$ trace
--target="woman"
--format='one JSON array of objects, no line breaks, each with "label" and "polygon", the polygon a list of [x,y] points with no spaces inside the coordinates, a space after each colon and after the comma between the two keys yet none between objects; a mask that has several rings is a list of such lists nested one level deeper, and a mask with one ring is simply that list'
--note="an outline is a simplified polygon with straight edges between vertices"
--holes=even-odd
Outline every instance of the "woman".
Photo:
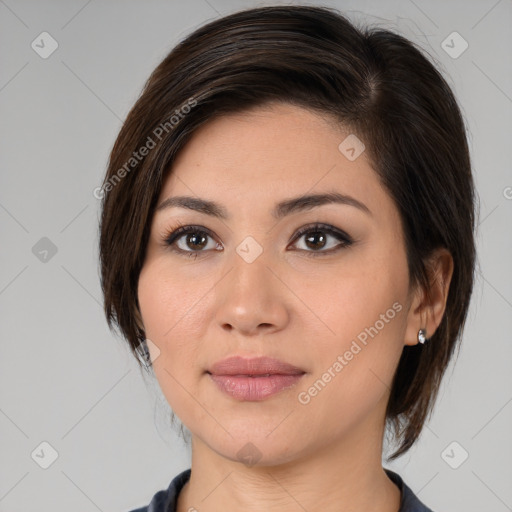
[{"label": "woman", "polygon": [[428,511],[398,474],[382,467],[383,438],[387,427],[398,445],[390,460],[406,452],[418,438],[435,401],[440,382],[462,332],[474,283],[474,189],[464,122],[452,91],[432,64],[405,38],[385,30],[357,28],[333,9],[305,6],[272,6],[241,11],[206,24],[177,45],[152,74],[115,141],[103,187],[100,248],[102,287],[109,326],[117,325],[142,365],[150,365],[170,406],[192,435],[192,467],[174,478],[168,489],[159,491],[142,511],[341,511],[417,512]]}]

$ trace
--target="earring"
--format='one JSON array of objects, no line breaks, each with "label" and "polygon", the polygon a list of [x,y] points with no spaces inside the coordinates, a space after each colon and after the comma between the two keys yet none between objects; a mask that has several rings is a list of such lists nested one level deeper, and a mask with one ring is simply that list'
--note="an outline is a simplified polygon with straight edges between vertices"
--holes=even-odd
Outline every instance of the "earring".
[{"label": "earring", "polygon": [[422,344],[424,344],[426,340],[426,330],[422,329],[419,329],[418,334],[418,342]]}]

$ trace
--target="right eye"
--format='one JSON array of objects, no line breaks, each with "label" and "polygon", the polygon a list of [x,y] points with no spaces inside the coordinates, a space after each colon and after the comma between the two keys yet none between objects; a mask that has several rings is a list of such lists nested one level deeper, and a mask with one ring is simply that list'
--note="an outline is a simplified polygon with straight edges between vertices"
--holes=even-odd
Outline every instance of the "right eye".
[{"label": "right eye", "polygon": [[[164,242],[174,251],[181,254],[185,254],[189,257],[197,257],[199,253],[204,252],[207,250],[218,250],[221,245],[213,240],[213,237],[207,229],[200,226],[182,226],[167,233],[164,237]],[[212,239],[210,243],[208,243],[208,238]]]}]

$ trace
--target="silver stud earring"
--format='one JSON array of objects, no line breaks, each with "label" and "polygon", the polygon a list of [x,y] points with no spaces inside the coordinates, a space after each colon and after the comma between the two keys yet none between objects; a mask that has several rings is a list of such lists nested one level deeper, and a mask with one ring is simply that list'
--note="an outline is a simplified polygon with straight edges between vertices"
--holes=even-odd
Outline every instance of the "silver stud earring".
[{"label": "silver stud earring", "polygon": [[426,340],[426,330],[422,329],[419,329],[418,334],[418,342],[422,344],[424,344]]}]

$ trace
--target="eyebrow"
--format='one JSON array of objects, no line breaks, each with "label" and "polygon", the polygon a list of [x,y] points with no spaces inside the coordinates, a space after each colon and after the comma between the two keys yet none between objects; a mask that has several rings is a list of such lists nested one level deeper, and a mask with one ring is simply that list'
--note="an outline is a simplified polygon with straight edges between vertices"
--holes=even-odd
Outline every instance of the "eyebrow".
[{"label": "eyebrow", "polygon": [[[288,215],[302,211],[306,211],[323,205],[332,204],[341,204],[355,207],[372,216],[370,209],[363,203],[350,196],[336,192],[330,192],[328,193],[305,195],[285,200],[277,204],[270,214],[276,219],[280,219]],[[174,196],[166,199],[156,207],[156,212],[173,207],[179,207],[195,211],[221,219],[229,220],[231,217],[225,208],[217,202],[190,196]]]}]

